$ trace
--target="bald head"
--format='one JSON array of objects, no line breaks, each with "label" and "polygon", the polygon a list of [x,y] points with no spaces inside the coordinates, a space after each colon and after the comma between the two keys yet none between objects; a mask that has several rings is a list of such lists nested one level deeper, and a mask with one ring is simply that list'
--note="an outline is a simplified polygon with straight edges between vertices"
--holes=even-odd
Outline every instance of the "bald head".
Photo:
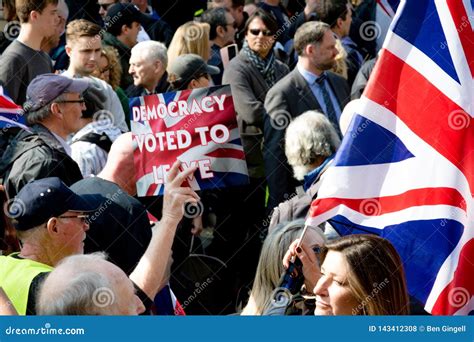
[{"label": "bald head", "polygon": [[98,176],[103,179],[116,183],[130,195],[132,196],[136,194],[135,177],[135,171],[133,154],[136,146],[133,140],[131,132],[127,132],[117,138],[112,145],[108,155],[107,162],[104,168]]},{"label": "bald head", "polygon": [[105,259],[105,253],[95,253],[88,255],[77,255],[66,258],[49,274],[42,286],[37,299],[37,312],[41,315],[129,315],[138,314],[143,311],[143,305],[135,294],[132,282],[127,277],[125,273],[115,265]]}]

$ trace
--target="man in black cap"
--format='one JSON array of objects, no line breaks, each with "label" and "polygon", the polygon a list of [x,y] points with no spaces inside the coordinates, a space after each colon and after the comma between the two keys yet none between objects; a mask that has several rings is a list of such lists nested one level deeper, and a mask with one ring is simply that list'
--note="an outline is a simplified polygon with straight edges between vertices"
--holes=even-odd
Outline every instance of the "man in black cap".
[{"label": "man in black cap", "polygon": [[[35,296],[48,274],[66,257],[83,253],[84,243],[89,226],[88,222],[89,214],[100,212],[101,208],[97,208],[102,199],[96,194],[78,196],[57,178],[48,178],[28,183],[7,207],[9,216],[13,219],[22,245],[20,253],[15,253],[8,256],[0,256],[0,286],[11,300],[19,314],[35,314]],[[189,187],[182,187],[182,183],[196,171],[196,167],[179,172],[180,162],[175,162],[168,174],[163,201],[163,214],[161,220],[154,226],[152,237],[142,257],[129,277],[135,287],[126,291],[133,294],[135,290],[142,303],[149,309],[152,299],[163,285],[168,261],[171,254],[171,246],[177,226],[184,213],[183,207],[187,202],[195,203],[199,202],[199,196]],[[51,294],[47,301],[51,302],[49,314],[141,314],[144,309],[132,294],[126,298],[135,298],[135,304],[125,299],[120,284],[116,284],[115,275],[119,274],[122,281],[125,276],[124,272],[116,267],[110,272],[84,265],[85,268],[67,267],[61,269],[61,287],[57,284],[50,288],[43,289],[43,293]],[[81,281],[81,276],[91,272],[99,272],[105,276],[110,286],[105,291],[115,299],[108,303],[102,303],[100,293],[105,290],[103,286],[93,289],[92,296],[85,296],[68,295],[68,291],[85,286],[90,289],[93,284],[87,284]],[[85,305],[95,311],[84,311]],[[110,204],[102,202],[102,208]],[[120,308],[115,308],[115,303],[119,304]],[[50,293],[55,289],[55,294]]]},{"label": "man in black cap", "polygon": [[67,256],[83,253],[84,241],[86,237],[86,232],[89,228],[87,212],[95,209],[95,201],[88,195],[80,196],[73,192],[58,177],[51,177],[34,181],[26,185],[18,194],[13,201],[9,202],[7,215],[13,219],[18,237],[21,242],[21,251],[7,256],[0,256],[0,285],[6,292],[19,314],[31,314],[35,312],[35,294],[39,284],[58,262]]},{"label": "man in black cap", "polygon": [[30,131],[25,130],[20,132],[12,141],[2,156],[0,163],[0,177],[9,197],[13,198],[25,184],[32,180],[55,176],[58,177],[68,185],[70,185],[83,178],[78,166],[70,157],[70,148],[66,142],[67,136],[80,129],[80,121],[85,105],[82,93],[88,88],[89,84],[87,80],[69,78],[53,74],[45,74],[37,77],[31,82],[27,89],[27,101],[24,106],[27,123],[32,126]]},{"label": "man in black cap", "polygon": [[105,32],[103,41],[105,45],[113,46],[119,53],[122,70],[122,75],[120,85],[122,89],[126,89],[134,82],[131,76],[128,72],[129,68],[129,61],[131,54],[131,48],[137,44],[137,39],[141,24],[145,22],[146,18],[146,14],[141,13],[133,4],[117,3],[108,8],[106,16],[104,20]]}]

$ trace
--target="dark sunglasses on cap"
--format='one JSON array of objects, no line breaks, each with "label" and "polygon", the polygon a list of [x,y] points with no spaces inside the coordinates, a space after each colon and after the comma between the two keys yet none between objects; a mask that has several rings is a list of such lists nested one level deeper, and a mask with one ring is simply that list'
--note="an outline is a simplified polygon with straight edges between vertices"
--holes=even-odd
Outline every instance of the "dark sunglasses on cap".
[{"label": "dark sunglasses on cap", "polygon": [[252,35],[257,36],[261,33],[265,36],[268,37],[273,36],[273,33],[269,30],[251,29],[249,29],[249,31]]}]

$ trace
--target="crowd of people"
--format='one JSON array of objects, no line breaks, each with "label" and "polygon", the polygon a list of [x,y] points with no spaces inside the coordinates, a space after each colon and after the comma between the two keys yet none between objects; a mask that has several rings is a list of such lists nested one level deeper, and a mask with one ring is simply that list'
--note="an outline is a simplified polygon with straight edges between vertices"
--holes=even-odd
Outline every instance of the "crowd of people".
[{"label": "crowd of people", "polygon": [[[402,262],[392,245],[380,237],[364,235],[340,237],[329,224],[307,228],[304,240],[300,240],[311,201],[315,199],[326,170],[331,166],[345,130],[341,121],[346,104],[360,96],[375,62],[374,41],[362,39],[359,28],[376,2],[371,0],[244,1],[224,0],[177,2],[137,0],[123,1],[3,0],[6,27],[20,23],[18,37],[4,33],[0,38],[0,83],[6,96],[22,108],[25,126],[5,125],[0,141],[0,188],[5,206],[0,233],[0,314],[43,315],[227,314],[264,315],[273,302],[273,292],[296,257],[302,263],[304,308],[294,313],[324,315],[370,315],[415,313],[413,300],[408,296]],[[197,170],[195,166],[182,171],[177,161],[169,171],[163,196],[138,199],[134,163],[135,148],[131,130],[129,98],[222,85],[230,85],[249,176],[249,185],[194,192],[184,181]],[[184,207],[197,202],[204,207],[198,216],[186,217]],[[209,259],[218,259],[221,266],[209,273]],[[199,254],[194,270],[182,266]],[[199,239],[204,228],[211,232],[211,238]],[[183,279],[190,279],[194,287],[183,286]]]}]

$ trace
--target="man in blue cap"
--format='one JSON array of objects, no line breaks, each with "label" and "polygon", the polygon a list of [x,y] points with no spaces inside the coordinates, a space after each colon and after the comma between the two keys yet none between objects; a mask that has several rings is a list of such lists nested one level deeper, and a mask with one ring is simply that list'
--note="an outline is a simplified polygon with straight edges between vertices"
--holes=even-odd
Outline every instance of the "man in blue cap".
[{"label": "man in blue cap", "polygon": [[[41,286],[49,304],[48,314],[138,314],[150,309],[152,300],[165,283],[166,266],[171,254],[171,248],[177,227],[183,216],[185,203],[197,203],[200,197],[188,186],[183,188],[182,183],[196,171],[197,166],[180,172],[180,162],[176,162],[168,173],[164,196],[162,218],[153,228],[152,237],[142,257],[129,276],[130,281],[124,286],[116,283],[118,278],[121,284],[126,275],[121,269],[107,262],[97,262],[94,267],[84,264],[82,268],[72,265],[58,269],[60,276],[51,278],[50,286],[43,285],[48,274],[63,260],[70,256],[82,254],[86,232],[89,228],[88,217],[94,211],[99,213],[98,202],[104,207],[111,204],[94,194],[78,196],[56,177],[38,180],[27,184],[7,207],[9,216],[13,218],[21,245],[21,251],[7,256],[0,256],[0,288],[4,289],[19,314],[36,314],[36,295]],[[96,297],[97,291],[103,290],[102,286],[95,288],[90,284],[82,282],[84,273],[97,272],[105,276],[108,283],[107,291],[115,300],[103,306]],[[78,287],[93,290],[90,296],[72,295]],[[91,311],[83,311],[85,304]],[[135,298],[135,292],[140,301]]]},{"label": "man in blue cap", "polygon": [[6,292],[19,314],[31,314],[35,312],[35,294],[39,285],[58,262],[67,256],[83,253],[84,242],[89,225],[87,221],[88,213],[96,208],[96,198],[90,195],[79,196],[71,190],[57,177],[51,177],[34,181],[26,185],[13,200],[9,202],[7,215],[13,219],[18,238],[21,242],[21,251],[7,256],[0,256],[0,285]]},{"label": "man in blue cap", "polygon": [[13,198],[25,184],[32,180],[55,176],[59,178],[68,185],[70,185],[83,178],[78,166],[70,156],[70,148],[66,142],[67,136],[79,130],[81,125],[80,119],[85,108],[85,104],[82,94],[89,86],[88,81],[83,79],[73,79],[53,74],[45,74],[37,77],[30,83],[27,89],[27,101],[24,106],[25,115],[28,123],[31,127],[30,131],[21,131],[12,141],[3,154],[0,163],[0,177],[9,197]]}]

